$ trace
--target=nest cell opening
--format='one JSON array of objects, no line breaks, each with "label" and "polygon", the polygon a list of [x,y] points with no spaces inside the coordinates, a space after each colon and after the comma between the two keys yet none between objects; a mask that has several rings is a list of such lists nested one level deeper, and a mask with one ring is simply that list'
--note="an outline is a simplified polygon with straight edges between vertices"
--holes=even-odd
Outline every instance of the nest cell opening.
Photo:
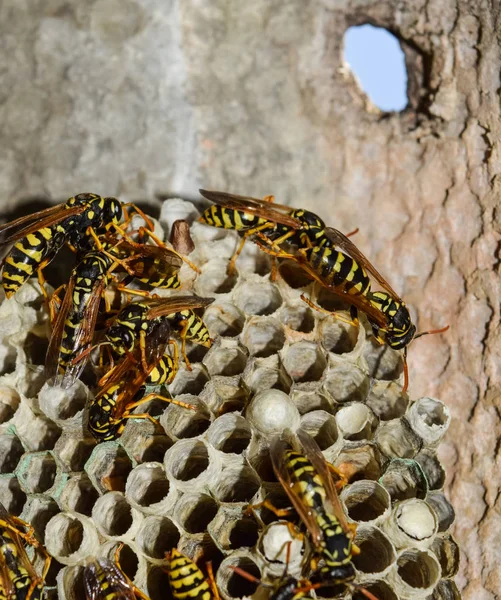
[{"label": "nest cell opening", "polygon": [[152,600],[173,600],[173,598],[167,573],[160,567],[155,566],[149,570],[147,578],[147,596]]},{"label": "nest cell opening", "polygon": [[215,338],[216,336],[227,337],[236,337],[242,332],[245,321],[245,315],[236,307],[232,304],[228,303],[220,303],[211,305],[207,308],[204,314],[204,320],[209,330],[211,337]]},{"label": "nest cell opening", "polygon": [[[259,585],[248,580],[229,569],[227,570],[231,572],[228,578],[225,586],[228,594],[231,598],[240,598],[253,596],[258,586]],[[231,564],[240,568],[258,579],[262,578],[258,567],[250,558],[244,557],[238,557],[237,560],[231,562]]]},{"label": "nest cell opening", "polygon": [[407,395],[402,393],[402,387],[395,382],[375,381],[370,390],[367,400],[367,404],[373,411],[376,416],[382,421],[387,421],[402,417],[405,413],[410,400]]},{"label": "nest cell opening", "polygon": [[68,509],[89,516],[92,514],[92,510],[95,503],[99,497],[98,493],[87,476],[83,476],[77,480],[70,480],[66,485],[65,493],[68,487],[70,487],[66,496],[66,505]]},{"label": "nest cell opening", "polygon": [[260,482],[252,469],[246,466],[240,466],[240,467],[224,469],[217,483],[213,488],[213,492],[216,498],[221,502],[249,502],[257,492],[260,486]]},{"label": "nest cell opening", "polygon": [[389,493],[393,501],[401,501],[412,498],[424,499],[428,491],[428,483],[422,468],[417,460],[403,459],[396,458],[390,462],[383,476],[381,477],[380,482],[386,489]]},{"label": "nest cell opening", "polygon": [[363,91],[380,110],[386,112],[401,111],[405,109],[408,103],[407,92],[407,76],[404,53],[397,38],[386,29],[368,24],[349,27],[344,35],[344,60],[348,65]]},{"label": "nest cell opening", "polygon": [[113,492],[104,495],[97,501],[93,513],[93,519],[97,526],[104,535],[115,537],[124,535],[132,526],[133,520],[130,506],[121,493],[117,492]]},{"label": "nest cell opening", "polygon": [[195,479],[208,469],[210,462],[208,448],[202,441],[195,441],[190,444],[177,444],[172,447],[170,457],[171,473],[174,478],[183,482],[189,481]]},{"label": "nest cell opening", "polygon": [[0,436],[0,473],[4,474],[13,472],[15,469],[20,459],[24,452],[24,449],[18,437],[14,435],[5,434]]},{"label": "nest cell opening", "polygon": [[370,386],[370,382],[368,377],[362,370],[352,363],[342,363],[330,368],[327,375],[323,386],[325,390],[333,400],[340,403],[355,402],[363,402],[367,396]]},{"label": "nest cell opening", "polygon": [[215,420],[208,433],[208,441],[213,447],[222,452],[240,454],[248,447],[251,439],[251,431],[247,422],[243,417],[232,414],[227,414]]},{"label": "nest cell opening", "polygon": [[359,329],[334,317],[327,317],[321,321],[320,330],[321,342],[326,351],[339,355],[352,352],[356,345],[359,333]]},{"label": "nest cell opening", "polygon": [[283,357],[283,365],[295,383],[312,382],[320,380],[327,366],[327,360],[317,344],[309,342],[299,342],[290,346]]},{"label": "nest cell opening", "polygon": [[128,497],[142,507],[149,507],[157,504],[164,500],[168,494],[170,489],[170,485],[168,480],[160,463],[145,463],[135,468],[131,473],[127,480],[126,493]]},{"label": "nest cell opening", "polygon": [[205,385],[209,380],[209,376],[205,368],[205,366],[200,363],[196,363],[192,365],[192,370],[183,370],[178,373],[174,382],[169,388],[171,393],[175,396],[183,394],[188,394],[197,395],[201,393]]},{"label": "nest cell opening", "polygon": [[392,381],[397,379],[403,371],[403,360],[400,351],[394,350],[387,345],[381,345],[372,337],[364,347],[363,355],[367,362],[370,376],[378,380],[388,381]]},{"label": "nest cell opening", "polygon": [[[137,573],[139,565],[139,561],[137,556],[133,549],[127,544],[124,544],[120,552],[119,560],[123,571],[131,581],[133,581]],[[114,557],[114,550],[111,557],[112,561]]]},{"label": "nest cell opening", "polygon": [[388,492],[380,485],[375,481],[361,480],[352,484],[343,495],[343,499],[351,519],[355,521],[364,522],[372,521],[383,515],[391,507],[391,501]]},{"label": "nest cell opening", "polygon": [[214,294],[225,294],[231,292],[237,283],[238,277],[236,273],[228,274],[224,268],[215,269],[211,264],[209,267],[200,274],[197,279],[197,287],[202,291],[204,296],[211,296]]},{"label": "nest cell opening", "polygon": [[285,335],[282,327],[278,321],[272,318],[263,318],[259,319],[251,319],[243,334],[242,339],[243,344],[248,348],[250,355],[259,358],[265,358],[277,353],[283,346],[285,342]]},{"label": "nest cell opening", "polygon": [[234,302],[238,308],[248,315],[254,315],[263,316],[273,314],[282,305],[282,298],[276,285],[266,281],[249,281],[244,283],[235,291]]},{"label": "nest cell opening", "polygon": [[307,287],[308,285],[312,283],[312,279],[308,275],[306,271],[296,262],[292,260],[283,260],[279,267],[279,274],[287,285],[293,289],[298,289]]},{"label": "nest cell opening", "polygon": [[0,386],[0,425],[12,419],[18,408],[20,404],[21,400],[19,395],[16,390],[7,386]]},{"label": "nest cell opening", "polygon": [[137,536],[136,541],[138,545],[145,554],[152,559],[161,560],[165,559],[165,553],[177,546],[180,538],[180,534],[177,528],[170,519],[165,517],[151,516],[145,519]]},{"label": "nest cell opening", "polygon": [[[364,585],[364,588],[375,596],[379,600],[398,600],[398,597],[394,590],[384,581],[374,581],[376,582],[371,582]],[[367,600],[367,596],[360,591],[355,589],[351,600]]]},{"label": "nest cell opening", "polygon": [[425,589],[432,587],[436,584],[440,576],[440,568],[438,562],[429,553],[416,550],[409,550],[402,553],[397,560],[397,570],[399,575],[404,582],[412,588]]},{"label": "nest cell opening", "polygon": [[132,464],[130,459],[123,448],[119,446],[107,446],[103,444],[99,444],[95,449],[89,460],[85,466],[86,471],[102,493],[109,491],[125,491],[127,478],[132,470]]},{"label": "nest cell opening", "polygon": [[436,455],[432,452],[422,451],[415,458],[423,470],[425,476],[430,490],[439,490],[443,488],[446,476],[444,468]]},{"label": "nest cell opening", "polygon": [[306,414],[301,421],[301,429],[305,430],[317,443],[321,450],[325,450],[335,444],[339,437],[338,427],[334,416],[322,410],[318,410]]},{"label": "nest cell opening", "polygon": [[415,407],[420,417],[424,423],[430,427],[444,427],[448,422],[450,418],[446,411],[444,404],[431,398],[422,398],[416,402]]},{"label": "nest cell opening", "polygon": [[360,554],[353,557],[353,563],[358,570],[366,574],[371,574],[380,573],[386,570],[395,560],[395,551],[391,543],[385,535],[378,528],[365,526],[364,528],[360,527],[355,538],[355,542],[360,549]]},{"label": "nest cell opening", "polygon": [[370,439],[377,424],[370,409],[364,404],[358,402],[342,407],[336,414],[336,419],[345,439],[355,441],[365,439]]},{"label": "nest cell opening", "polygon": [[206,494],[195,495],[187,495],[182,498],[180,507],[177,512],[181,526],[190,534],[202,533],[206,531],[208,525],[216,515],[218,508],[217,504],[213,498]]},{"label": "nest cell opening", "polygon": [[437,536],[434,541],[431,548],[440,563],[442,577],[450,578],[456,575],[459,568],[460,556],[460,551],[458,546],[454,539],[450,536],[443,537]]},{"label": "nest cell opening", "polygon": [[61,513],[52,520],[49,525],[50,530],[46,530],[46,543],[48,551],[53,555],[60,558],[67,558],[78,552],[84,542],[85,532],[83,523],[80,519],[73,517],[69,514]]},{"label": "nest cell opening", "polygon": [[19,467],[18,474],[20,481],[28,493],[41,494],[50,489],[54,484],[58,470],[55,459],[49,452],[45,453],[26,454]]},{"label": "nest cell opening", "polygon": [[64,590],[65,597],[72,600],[88,600],[85,592],[84,577],[84,566],[75,566],[73,567],[67,567],[63,572],[63,582],[62,586]]},{"label": "nest cell opening", "polygon": [[231,529],[229,536],[230,549],[233,550],[241,548],[249,548],[254,547],[258,540],[259,536],[259,527],[255,520],[248,517],[243,518],[235,521]]},{"label": "nest cell opening", "polygon": [[304,306],[285,306],[280,313],[280,321],[288,328],[298,332],[307,334],[312,332],[315,326],[315,319],[312,311],[305,303]]},{"label": "nest cell opening", "polygon": [[223,346],[218,348],[213,348],[210,353],[205,357],[204,362],[211,376],[232,376],[241,374],[244,370],[247,363],[247,355],[243,348],[238,346],[228,347]]},{"label": "nest cell opening", "polygon": [[205,432],[210,426],[210,416],[203,405],[201,405],[197,397],[191,395],[186,397],[180,397],[179,399],[193,405],[198,406],[196,411],[175,405],[171,405],[161,418],[161,423],[165,430],[171,435],[179,439],[184,439],[198,436]]},{"label": "nest cell opening", "polygon": [[96,444],[94,440],[90,438],[79,439],[75,437],[66,436],[62,445],[58,450],[57,453],[63,463],[69,467],[70,471],[77,472],[82,471]]},{"label": "nest cell opening", "polygon": [[0,501],[9,513],[16,516],[20,515],[26,502],[27,498],[26,494],[22,489],[16,476],[9,476],[4,478],[0,478]]}]

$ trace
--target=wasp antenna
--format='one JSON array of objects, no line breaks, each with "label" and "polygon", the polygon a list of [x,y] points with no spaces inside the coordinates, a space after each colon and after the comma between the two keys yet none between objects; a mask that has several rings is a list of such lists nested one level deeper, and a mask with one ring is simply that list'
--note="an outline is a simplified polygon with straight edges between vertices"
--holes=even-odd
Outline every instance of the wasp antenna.
[{"label": "wasp antenna", "polygon": [[229,565],[229,568],[233,570],[234,572],[243,577],[249,581],[258,584],[260,584],[266,587],[273,587],[261,581],[261,580],[244,570],[239,567],[233,565]]},{"label": "wasp antenna", "polygon": [[446,327],[440,329],[432,330],[421,332],[415,335],[414,339],[427,335],[436,334],[438,334],[446,332],[450,327],[448,324]]},{"label": "wasp antenna", "polygon": [[409,383],[408,365],[407,362],[407,347],[404,348],[403,357],[403,364],[404,384],[402,389],[402,393],[404,393],[407,391]]},{"label": "wasp antenna", "polygon": [[370,592],[364,587],[359,585],[353,584],[352,583],[349,587],[353,588],[353,589],[358,591],[364,595],[364,596],[370,600],[379,600],[377,597]]}]

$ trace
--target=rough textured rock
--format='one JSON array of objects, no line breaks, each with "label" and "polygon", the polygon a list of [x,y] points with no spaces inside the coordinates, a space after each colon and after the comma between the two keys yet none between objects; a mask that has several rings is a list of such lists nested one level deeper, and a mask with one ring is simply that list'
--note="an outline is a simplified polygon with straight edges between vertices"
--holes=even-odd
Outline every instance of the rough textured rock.
[{"label": "rough textured rock", "polygon": [[[349,0],[231,2],[102,0],[71,3],[60,0],[37,2],[20,1],[0,4],[3,62],[0,91],[0,189],[6,209],[34,196],[47,195],[55,200],[86,190],[133,199],[177,193],[191,198],[199,185],[258,195],[273,193],[282,201],[314,209],[340,230],[361,229],[356,241],[416,310],[421,328],[452,325],[447,335],[422,339],[410,349],[412,395],[436,395],[448,403],[453,421],[440,453],[448,472],[449,494],[457,513],[455,533],[464,553],[459,582],[466,598],[489,599],[501,595],[498,567],[501,553],[496,537],[501,525],[495,506],[499,492],[498,438],[501,428],[498,401],[500,394],[499,262],[500,212],[496,201],[499,188],[500,89],[499,13],[485,0],[473,4],[464,0],[402,2]],[[389,28],[400,38],[407,56],[410,81],[410,108],[397,115],[382,115],[367,101],[342,61],[342,39],[347,26],[366,22]]]}]

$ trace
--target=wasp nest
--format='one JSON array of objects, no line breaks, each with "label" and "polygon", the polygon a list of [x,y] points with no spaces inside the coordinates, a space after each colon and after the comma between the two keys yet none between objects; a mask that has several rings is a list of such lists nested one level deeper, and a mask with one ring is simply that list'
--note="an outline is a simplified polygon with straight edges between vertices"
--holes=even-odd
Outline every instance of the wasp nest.
[{"label": "wasp nest", "polygon": [[[460,597],[453,580],[458,567],[458,547],[448,531],[454,519],[453,509],[443,494],[444,472],[435,451],[450,422],[449,410],[438,399],[426,398],[410,401],[398,380],[402,367],[400,354],[375,345],[365,327],[356,328],[328,315],[311,310],[299,297],[305,291],[327,310],[336,308],[326,291],[315,294],[316,289],[292,263],[283,263],[277,281],[270,280],[270,258],[249,242],[237,262],[238,274],[227,275],[227,266],[237,244],[237,234],[194,222],[190,232],[196,247],[189,258],[202,269],[197,276],[184,264],[181,271],[182,291],[215,298],[203,316],[215,341],[212,348],[188,347],[193,370],[182,367],[169,389],[172,396],[198,406],[197,412],[166,404],[150,406],[150,413],[159,416],[160,428],[145,420],[129,420],[119,441],[97,444],[86,430],[85,407],[90,393],[81,381],[68,391],[49,387],[44,383],[43,368],[48,329],[46,312],[37,285],[30,283],[0,306],[0,428],[0,501],[13,513],[30,522],[54,559],[47,578],[48,596],[71,600],[83,598],[82,567],[88,556],[112,556],[119,542],[125,543],[121,559],[123,569],[152,600],[168,597],[167,576],[163,570],[165,552],[174,547],[195,559],[212,560],[220,593],[226,600],[254,595],[257,586],[227,568],[233,564],[266,581],[284,573],[286,542],[291,540],[287,525],[265,509],[249,514],[245,509],[267,497],[277,506],[287,505],[287,498],[274,476],[269,457],[269,437],[286,429],[304,428],[310,433],[333,464],[349,463],[352,474],[340,497],[350,520],[358,524],[356,542],[362,552],[354,558],[358,581],[381,600]],[[199,213],[191,203],[170,199],[163,206],[159,225],[168,231],[175,219],[195,220]],[[289,574],[299,577],[307,540],[292,539]],[[363,599],[359,590],[345,593]]]}]

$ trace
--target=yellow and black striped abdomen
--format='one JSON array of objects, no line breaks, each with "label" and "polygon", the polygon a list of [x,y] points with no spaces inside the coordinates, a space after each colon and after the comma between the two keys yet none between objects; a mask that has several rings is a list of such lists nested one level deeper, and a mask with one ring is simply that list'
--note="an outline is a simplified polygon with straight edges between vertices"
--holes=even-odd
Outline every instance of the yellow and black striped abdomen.
[{"label": "yellow and black striped abdomen", "polygon": [[[1,528],[0,533],[0,573],[4,573],[9,577],[7,582],[0,581],[0,600],[14,600],[11,595],[6,593],[11,588],[15,590],[15,600],[26,600],[29,592],[34,582],[33,578],[21,562],[16,542],[8,529]],[[37,582],[30,593],[29,600],[41,600],[43,592],[43,586],[41,582]]]},{"label": "yellow and black striped abdomen", "polygon": [[110,441],[119,437],[125,426],[123,421],[116,421],[114,413],[117,398],[120,393],[120,384],[109,387],[106,393],[91,402],[89,408],[88,424],[90,430],[94,437],[100,441]]},{"label": "yellow and black striped abdomen", "polygon": [[201,214],[200,221],[212,226],[220,228],[231,229],[238,231],[243,231],[254,228],[267,222],[266,220],[251,213],[234,209],[231,209],[216,205],[212,205]]},{"label": "yellow and black striped abdomen", "polygon": [[305,251],[305,256],[308,261],[316,273],[330,286],[343,289],[347,293],[353,295],[366,295],[370,290],[371,282],[364,268],[348,255],[329,247],[324,246],[322,247],[314,247]]},{"label": "yellow and black striped abdomen", "polygon": [[323,505],[326,493],[321,480],[309,460],[301,454],[292,450],[286,450],[284,458],[284,467],[288,472],[290,481],[292,482],[295,493],[301,498],[305,505],[309,507],[315,512],[323,510]]},{"label": "yellow and black striped abdomen", "polygon": [[205,323],[201,317],[197,315],[194,311],[188,309],[167,315],[167,317],[172,325],[172,327],[183,334],[184,338],[202,346],[210,347],[212,343],[208,329]]},{"label": "yellow and black striped abdomen", "polygon": [[210,587],[203,574],[194,562],[175,549],[173,549],[170,554],[169,566],[167,571],[172,594],[175,600],[211,600],[212,596]]},{"label": "yellow and black striped abdomen", "polygon": [[83,575],[87,600],[136,600],[135,589],[133,585],[119,568],[118,565],[107,559],[94,559],[85,567]]},{"label": "yellow and black striped abdomen", "polygon": [[145,382],[146,385],[152,385],[157,386],[170,383],[174,378],[177,372],[178,368],[173,359],[166,353],[160,360],[149,374]]},{"label": "yellow and black striped abdomen", "polygon": [[167,268],[154,259],[149,257],[140,257],[129,262],[129,265],[133,271],[144,274],[141,276],[135,275],[134,279],[155,288],[170,289],[175,289],[180,287],[180,280],[178,274],[179,267],[173,266]]},{"label": "yellow and black striped abdomen", "polygon": [[11,297],[28,279],[36,273],[42,262],[51,260],[63,245],[66,240],[64,230],[59,226],[45,227],[28,235],[20,240],[15,244],[6,258],[3,270],[3,275],[2,282],[7,298]]}]

